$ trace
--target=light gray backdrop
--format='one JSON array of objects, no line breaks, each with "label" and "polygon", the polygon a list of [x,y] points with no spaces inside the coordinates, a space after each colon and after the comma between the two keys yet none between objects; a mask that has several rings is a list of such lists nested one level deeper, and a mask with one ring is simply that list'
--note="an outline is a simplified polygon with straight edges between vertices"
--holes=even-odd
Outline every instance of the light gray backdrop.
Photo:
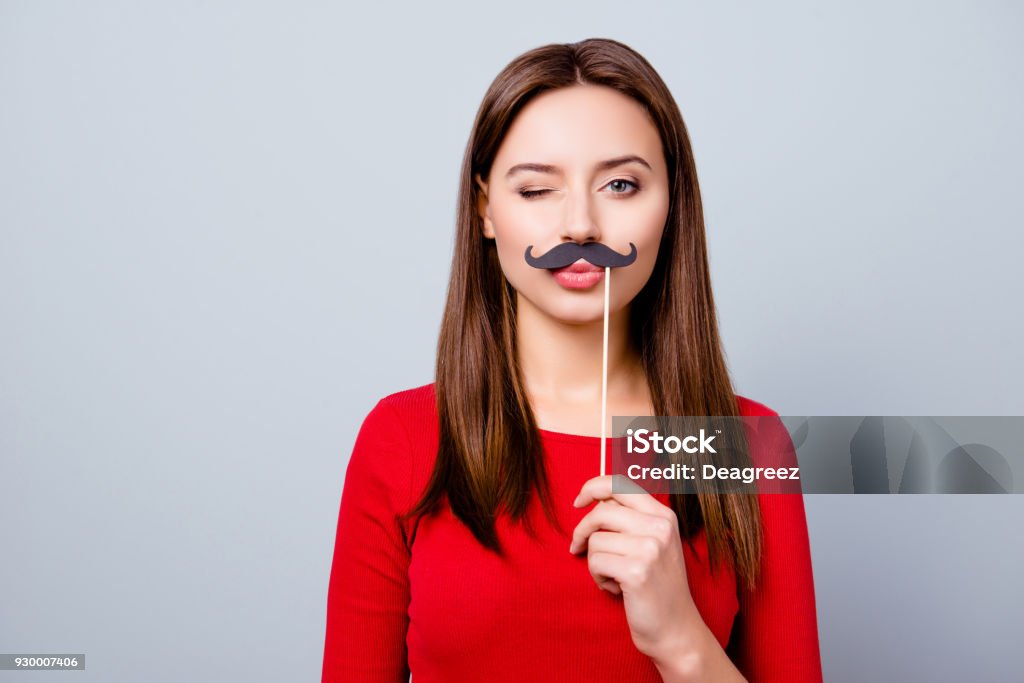
[{"label": "light gray backdrop", "polygon": [[[620,39],[646,55],[675,92],[693,139],[705,204],[715,289],[730,366],[740,392],[788,414],[1024,414],[1021,305],[1024,12],[1012,2],[730,3],[557,2],[475,3],[60,2],[0,1],[0,652],[85,652],[85,673],[0,674],[0,679],[50,681],[319,680],[327,585],[342,478],[357,428],[370,407],[387,393],[429,382],[449,263],[458,168],[472,118],[487,84],[512,57],[537,45],[599,36]],[[1021,667],[1022,497],[819,497],[807,498],[826,680],[1007,680]]]}]

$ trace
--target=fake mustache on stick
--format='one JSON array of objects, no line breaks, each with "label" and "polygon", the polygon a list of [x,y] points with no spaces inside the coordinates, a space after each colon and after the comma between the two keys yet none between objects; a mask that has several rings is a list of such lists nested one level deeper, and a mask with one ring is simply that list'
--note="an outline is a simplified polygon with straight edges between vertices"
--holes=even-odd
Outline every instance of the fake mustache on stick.
[{"label": "fake mustache on stick", "polygon": [[[596,267],[607,269],[628,266],[637,259],[637,246],[630,241],[630,253],[622,254],[598,242],[588,242],[581,244],[574,242],[564,242],[555,246],[544,254],[536,257],[532,255],[532,244],[525,249],[525,260],[530,266],[540,269],[557,270],[571,265],[582,259]],[[604,280],[604,300],[601,386],[600,445],[600,474],[604,477],[606,470],[606,455],[607,379],[611,270],[606,270],[607,276]]]},{"label": "fake mustache on stick", "polygon": [[630,265],[637,259],[637,247],[630,241],[630,252],[626,254],[621,254],[599,242],[589,242],[581,244],[574,242],[565,242],[557,245],[541,256],[533,256],[531,252],[533,245],[528,246],[525,252],[525,260],[531,266],[542,269],[557,269],[571,265],[581,258],[597,267],[622,267]]},{"label": "fake mustache on stick", "polygon": [[[637,259],[637,246],[630,241],[630,253],[621,254],[607,246],[597,242],[588,242],[581,244],[574,242],[565,242],[557,245],[544,254],[536,257],[532,255],[532,244],[525,249],[525,260],[530,266],[540,269],[556,270],[569,266],[582,259],[597,267],[604,268],[614,268],[628,266]],[[604,477],[606,470],[606,437],[607,397],[607,366],[608,350],[611,270],[608,270],[604,283],[604,319],[602,354],[602,366],[600,462],[600,474]]]}]

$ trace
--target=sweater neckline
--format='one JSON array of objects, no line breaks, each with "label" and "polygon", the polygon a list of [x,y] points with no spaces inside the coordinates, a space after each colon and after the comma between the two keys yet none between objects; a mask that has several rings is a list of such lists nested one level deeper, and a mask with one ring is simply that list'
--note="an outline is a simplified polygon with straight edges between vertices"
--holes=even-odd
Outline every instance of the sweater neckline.
[{"label": "sweater neckline", "polygon": [[[559,432],[538,428],[538,432],[544,440],[555,441],[584,445],[599,445],[601,441],[601,436],[595,436],[574,434]],[[606,441],[621,441],[627,437],[621,436],[619,437],[606,437]]]}]

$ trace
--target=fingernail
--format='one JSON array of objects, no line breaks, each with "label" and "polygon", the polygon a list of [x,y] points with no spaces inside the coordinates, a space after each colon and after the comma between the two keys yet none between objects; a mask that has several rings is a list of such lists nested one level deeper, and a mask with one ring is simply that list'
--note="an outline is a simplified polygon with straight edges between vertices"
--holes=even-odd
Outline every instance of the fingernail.
[{"label": "fingernail", "polygon": [[578,507],[580,501],[581,495],[582,494],[578,494],[576,498],[574,499],[573,504],[574,507]]}]

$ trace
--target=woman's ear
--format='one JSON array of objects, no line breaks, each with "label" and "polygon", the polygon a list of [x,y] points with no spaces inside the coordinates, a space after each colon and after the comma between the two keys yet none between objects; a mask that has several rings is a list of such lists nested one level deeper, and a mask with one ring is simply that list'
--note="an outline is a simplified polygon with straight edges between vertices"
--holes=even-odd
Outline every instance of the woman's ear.
[{"label": "woman's ear", "polygon": [[488,239],[495,239],[493,223],[490,217],[489,207],[488,188],[487,184],[476,174],[474,179],[478,187],[477,198],[477,210],[482,220],[483,227],[482,232],[483,236]]}]

